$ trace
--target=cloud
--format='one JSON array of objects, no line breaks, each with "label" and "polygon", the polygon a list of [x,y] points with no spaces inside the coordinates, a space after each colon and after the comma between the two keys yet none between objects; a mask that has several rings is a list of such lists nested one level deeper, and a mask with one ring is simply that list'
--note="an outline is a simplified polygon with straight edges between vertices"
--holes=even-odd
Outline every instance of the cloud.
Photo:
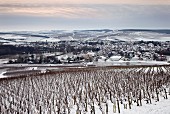
[{"label": "cloud", "polygon": [[131,4],[138,5],[136,4],[141,5],[153,5],[157,4],[158,5],[162,4],[165,5],[170,4],[170,0],[1,0],[0,3],[0,4],[4,4],[8,3],[13,4],[17,3],[26,4],[40,4],[42,3],[47,4],[51,3],[49,4]]},{"label": "cloud", "polygon": [[79,5],[51,5],[39,4],[34,5],[28,4],[25,5],[21,4],[12,4],[14,5],[6,4],[2,4],[4,5],[0,5],[0,13],[16,14],[23,15],[41,16],[48,16],[59,17],[72,18],[87,17],[91,17],[91,18],[100,16],[100,13],[97,11],[99,10],[92,7]]},{"label": "cloud", "polygon": [[108,18],[117,18],[130,17],[142,15],[144,16],[162,14],[169,16],[170,14],[170,5],[110,5],[98,4],[94,5],[82,4],[67,4],[63,5],[41,4],[11,4],[13,5],[7,4],[1,4],[0,7],[0,13],[3,14],[12,14],[21,15],[40,16],[48,16],[55,17],[74,18],[102,18],[100,19]]},{"label": "cloud", "polygon": [[169,19],[170,21],[170,5],[141,5],[113,4],[46,4],[42,3],[36,4],[26,4],[16,3],[14,4],[0,4],[0,22],[1,28],[14,28],[27,29],[27,28],[31,29],[35,28],[39,29],[43,28],[52,29],[57,28],[59,29],[70,28],[76,29],[95,28],[146,28],[144,27],[151,28],[169,28],[170,26]]}]

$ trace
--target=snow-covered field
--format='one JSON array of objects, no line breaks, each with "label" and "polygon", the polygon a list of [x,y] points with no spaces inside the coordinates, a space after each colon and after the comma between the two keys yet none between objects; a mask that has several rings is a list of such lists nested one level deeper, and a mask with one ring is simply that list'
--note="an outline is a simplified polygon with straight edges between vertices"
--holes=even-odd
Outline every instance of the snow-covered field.
[{"label": "snow-covered field", "polygon": [[[108,103],[108,111],[109,109],[108,114],[110,114],[170,114],[170,96],[168,96],[168,99],[163,99],[162,97],[161,101],[157,102],[155,101],[151,104],[145,104],[147,103],[143,101],[142,104],[142,106],[136,106],[136,104],[133,104],[130,110],[129,107],[126,109],[125,110],[123,105],[122,104],[120,108],[121,112],[119,113],[118,112],[117,110],[117,112],[113,112],[113,105],[109,100]],[[102,113],[98,106],[96,104],[95,106],[96,114],[102,114]],[[71,114],[76,114],[76,106],[74,106],[71,112]],[[87,112],[86,114],[91,114],[91,112]]]},{"label": "snow-covered field", "polygon": [[[166,65],[170,64],[166,61],[113,61],[109,60],[105,61],[101,59],[100,61],[100,58],[98,62],[85,63],[67,64],[5,64],[10,60],[8,59],[0,59],[0,78],[2,78],[7,77],[3,75],[8,72],[7,69],[11,68],[24,68],[25,71],[38,70],[42,70],[42,72],[46,71],[47,70],[57,70],[59,66],[59,70],[60,69],[63,67],[74,67],[76,68],[87,67],[91,65],[95,65],[96,67],[100,66],[98,67],[107,66],[126,66],[131,65],[129,66],[138,65]],[[11,70],[11,72],[16,72],[15,70]],[[21,70],[17,70],[17,72],[19,71]],[[22,72],[23,69],[21,69]]]},{"label": "snow-covered field", "polygon": [[0,65],[4,65],[3,64],[8,62],[10,60],[8,59],[0,59]]},{"label": "snow-covered field", "polygon": [[140,40],[147,41],[162,41],[162,42],[166,41],[170,41],[170,34],[165,32],[166,33],[159,31],[136,31],[132,31],[124,30],[126,31],[118,30],[79,30],[75,30],[73,31],[40,31],[34,32],[28,31],[30,32],[25,31],[17,32],[4,33],[0,34],[0,42],[7,42],[4,44],[13,44],[29,42],[34,42],[39,41],[50,42],[69,41],[79,40],[82,39],[87,41],[88,40],[96,40],[100,39],[100,40],[119,41],[142,41]]},{"label": "snow-covered field", "polygon": [[161,99],[161,101],[157,102],[152,103],[154,104],[143,104],[143,106],[138,106],[140,107],[136,106],[132,107],[132,110],[125,110],[120,114],[170,114],[170,109],[169,111],[170,107],[170,97],[169,95],[169,99]]},{"label": "snow-covered field", "polygon": [[[122,67],[84,68],[77,69],[77,68],[70,69],[62,72],[55,71],[44,73],[36,73],[31,75],[30,76],[28,72],[25,76],[9,79],[0,79],[0,94],[1,98],[0,103],[0,107],[2,114],[14,114],[18,112],[22,114],[34,114],[38,113],[45,114],[56,114],[54,113],[63,114],[115,114],[120,112],[120,114],[170,114],[170,95],[170,74],[169,70],[170,68],[167,64],[167,66],[139,66],[128,67],[122,68]],[[33,68],[36,70],[39,67],[30,67],[26,70],[30,70]],[[128,108],[124,109],[124,106]]]},{"label": "snow-covered field", "polygon": [[166,61],[120,61],[122,60],[118,61],[114,61],[106,60],[108,61],[100,60],[98,61],[100,62],[95,62],[93,63],[97,66],[114,66],[119,65],[117,66],[126,65],[165,65],[170,64],[170,63],[169,63]]}]

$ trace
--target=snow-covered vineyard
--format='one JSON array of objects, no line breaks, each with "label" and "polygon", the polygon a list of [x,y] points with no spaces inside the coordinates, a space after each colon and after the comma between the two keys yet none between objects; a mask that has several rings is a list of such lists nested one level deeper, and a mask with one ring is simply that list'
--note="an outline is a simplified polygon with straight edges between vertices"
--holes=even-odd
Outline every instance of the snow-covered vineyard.
[{"label": "snow-covered vineyard", "polygon": [[142,109],[142,107],[148,107],[155,103],[169,100],[170,90],[170,66],[166,65],[160,65],[158,66],[147,66],[115,67],[81,68],[77,69],[73,68],[65,71],[59,71],[43,73],[36,73],[30,76],[25,76],[13,78],[4,78],[0,79],[0,114],[103,114],[124,113],[139,107]]}]

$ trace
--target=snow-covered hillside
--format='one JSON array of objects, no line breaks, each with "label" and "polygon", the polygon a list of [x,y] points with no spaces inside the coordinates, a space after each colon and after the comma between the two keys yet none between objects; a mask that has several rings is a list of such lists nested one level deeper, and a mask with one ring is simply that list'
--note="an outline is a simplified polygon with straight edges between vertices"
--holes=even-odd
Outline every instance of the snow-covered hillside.
[{"label": "snow-covered hillside", "polygon": [[[109,100],[108,103],[108,114],[166,114],[170,114],[170,99],[161,99],[161,101],[157,102],[155,101],[151,104],[145,104],[147,103],[143,101],[143,105],[141,106],[132,105],[132,108],[131,109],[127,108],[129,109],[124,109],[124,106],[122,105],[120,105],[120,108],[121,112],[120,113],[116,112],[115,113],[113,112],[114,108],[113,110],[113,105]],[[102,114],[102,113],[97,105],[95,105],[96,114]],[[74,106],[71,112],[71,114],[76,114],[76,106]],[[91,112],[87,112],[86,114],[91,114]]]},{"label": "snow-covered hillside", "polygon": [[[0,79],[0,107],[2,114],[14,114],[18,112],[21,114],[56,114],[54,113],[63,114],[128,114],[169,114],[170,103],[170,78],[169,65],[164,65],[160,66],[143,66],[105,67],[101,67],[73,68],[65,69],[62,73],[62,71],[36,72],[37,67],[26,69],[30,71],[25,74],[21,71],[19,72],[22,74],[9,74],[14,76],[7,79]],[[17,70],[19,68],[13,68]]]},{"label": "snow-covered hillside", "polygon": [[[15,43],[15,44],[18,43],[33,42],[40,41],[55,42],[69,40],[96,40],[100,39],[101,40],[120,41],[142,41],[140,40],[147,41],[170,41],[170,32],[164,32],[157,30],[116,30],[109,30],[106,29],[102,30],[78,30],[70,31],[58,30],[46,31],[32,32],[28,31],[12,32],[0,32],[0,42],[5,42],[10,44]],[[168,31],[170,30],[165,30]]]}]

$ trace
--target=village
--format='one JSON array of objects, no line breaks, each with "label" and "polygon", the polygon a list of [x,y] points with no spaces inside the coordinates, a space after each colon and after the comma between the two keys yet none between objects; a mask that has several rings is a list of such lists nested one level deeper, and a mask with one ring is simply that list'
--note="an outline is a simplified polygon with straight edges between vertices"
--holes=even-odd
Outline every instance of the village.
[{"label": "village", "polygon": [[169,41],[165,42],[151,41],[132,41],[126,42],[122,41],[96,40],[85,41],[81,41],[75,40],[77,41],[71,41],[49,42],[34,42],[27,44],[23,44],[18,46],[28,47],[32,47],[36,48],[33,50],[38,50],[38,54],[36,51],[30,52],[24,53],[26,52],[22,52],[22,54],[16,54],[15,58],[11,59],[10,59],[8,63],[13,64],[17,63],[36,64],[64,64],[83,63],[87,63],[91,62],[91,64],[101,62],[105,62],[124,61],[169,61],[170,49],[170,43]]}]

